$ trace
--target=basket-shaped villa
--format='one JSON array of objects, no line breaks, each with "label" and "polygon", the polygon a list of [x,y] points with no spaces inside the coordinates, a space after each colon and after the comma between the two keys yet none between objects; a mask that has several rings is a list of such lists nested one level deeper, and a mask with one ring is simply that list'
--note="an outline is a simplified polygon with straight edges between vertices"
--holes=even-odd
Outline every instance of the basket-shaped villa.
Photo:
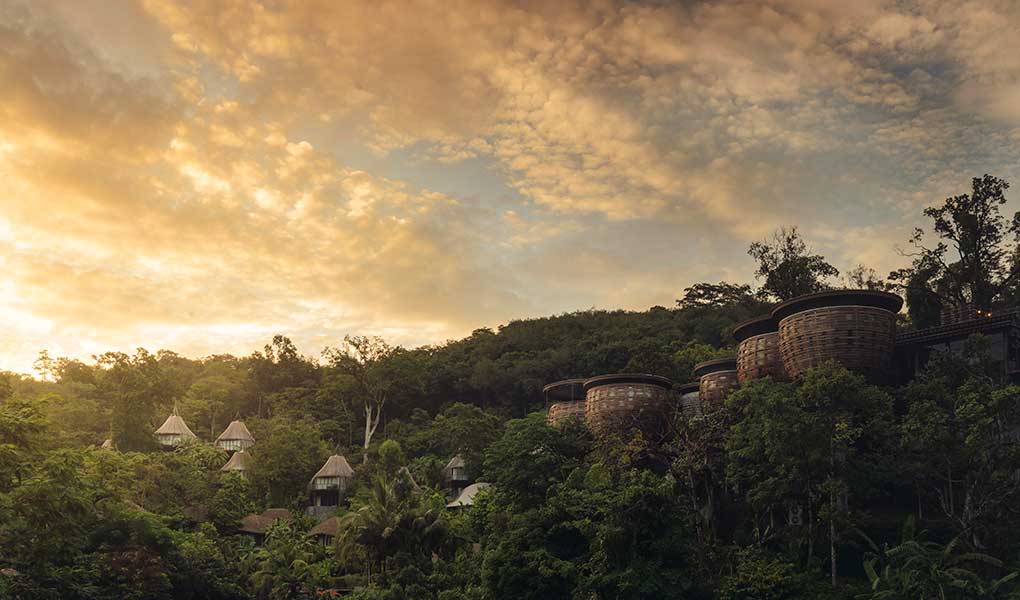
[{"label": "basket-shaped villa", "polygon": [[557,426],[573,421],[583,421],[585,417],[586,405],[586,397],[584,389],[584,379],[569,379],[552,383],[542,388],[547,401],[553,402],[549,405],[547,421],[550,425]]},{"label": "basket-shaped villa", "polygon": [[772,312],[772,318],[778,323],[780,350],[786,371],[791,378],[800,378],[810,369],[831,360],[874,381],[884,381],[892,368],[895,342],[895,319],[903,303],[899,296],[885,292],[866,290],[835,290],[801,296],[778,305]]},{"label": "basket-shaped villa", "polygon": [[781,380],[788,379],[783,361],[780,346],[780,339],[777,322],[769,315],[743,322],[735,327],[732,335],[738,343],[737,362],[737,377],[740,383],[765,377]]},{"label": "basket-shaped villa", "polygon": [[693,373],[699,380],[699,399],[703,410],[711,410],[722,406],[730,393],[740,387],[737,375],[737,362],[735,357],[728,357],[702,362],[695,366]]},{"label": "basket-shaped villa", "polygon": [[657,439],[666,433],[673,412],[672,383],[667,378],[646,374],[613,374],[590,378],[583,383],[586,394],[586,424],[596,437],[604,439],[615,434],[625,434],[639,429],[648,440]]}]

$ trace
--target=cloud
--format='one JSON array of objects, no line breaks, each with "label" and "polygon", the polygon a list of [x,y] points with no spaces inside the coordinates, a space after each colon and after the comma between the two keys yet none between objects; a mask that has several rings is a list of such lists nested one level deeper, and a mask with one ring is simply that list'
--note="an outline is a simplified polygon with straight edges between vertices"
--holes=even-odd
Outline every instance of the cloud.
[{"label": "cloud", "polygon": [[383,333],[407,345],[438,341],[513,318],[594,306],[639,308],[671,301],[698,280],[747,279],[752,270],[744,248],[780,225],[796,224],[842,267],[866,261],[883,270],[897,266],[891,245],[906,238],[922,207],[966,187],[969,176],[988,171],[1016,180],[1020,60],[1007,44],[1020,24],[1012,2],[830,2],[798,0],[661,3],[364,2],[211,0],[121,0],[114,11],[88,3],[15,2],[0,10],[0,286],[0,323],[13,332],[0,348],[0,367],[27,369],[37,349],[81,355],[114,347],[169,346],[189,354],[251,350],[275,332],[291,333],[309,354],[347,333]]}]

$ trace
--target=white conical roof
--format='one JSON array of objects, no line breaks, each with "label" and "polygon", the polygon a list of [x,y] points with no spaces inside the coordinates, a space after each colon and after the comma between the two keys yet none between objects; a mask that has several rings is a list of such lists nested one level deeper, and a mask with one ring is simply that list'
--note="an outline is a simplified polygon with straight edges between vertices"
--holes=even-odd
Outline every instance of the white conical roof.
[{"label": "white conical roof", "polygon": [[355,473],[352,468],[346,460],[344,456],[340,455],[331,455],[320,469],[312,478],[312,480],[322,477],[353,477]]},{"label": "white conical roof", "polygon": [[177,435],[193,439],[197,439],[197,437],[190,429],[182,418],[175,413],[170,415],[162,425],[155,431],[155,435]]},{"label": "white conical roof", "polygon": [[462,456],[458,453],[448,462],[444,469],[445,470],[451,470],[455,468],[465,468],[466,464]]},{"label": "white conical roof", "polygon": [[242,450],[241,451],[235,452],[221,469],[222,472],[241,471],[247,471],[251,469],[251,457],[246,451]]},{"label": "white conical roof", "polygon": [[468,486],[460,493],[456,499],[447,504],[447,508],[455,508],[474,505],[475,498],[480,491],[490,486],[490,484],[485,482],[478,482]]},{"label": "white conical roof", "polygon": [[216,439],[215,442],[227,440],[235,440],[248,441],[254,443],[254,438],[244,423],[238,420],[233,420],[227,427]]}]

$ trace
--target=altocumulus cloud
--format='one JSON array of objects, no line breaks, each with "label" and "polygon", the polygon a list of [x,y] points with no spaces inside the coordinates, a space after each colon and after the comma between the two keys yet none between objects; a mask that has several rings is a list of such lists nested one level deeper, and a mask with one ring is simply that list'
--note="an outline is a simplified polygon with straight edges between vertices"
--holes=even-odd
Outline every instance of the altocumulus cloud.
[{"label": "altocumulus cloud", "polygon": [[840,265],[897,266],[893,246],[904,239],[922,207],[964,187],[971,175],[988,171],[1018,181],[1020,55],[1010,45],[1020,31],[1020,10],[1014,2],[736,1],[669,3],[356,2],[201,0],[34,2],[0,1],[0,291],[0,367],[27,370],[38,350],[75,355],[145,345],[200,355],[216,351],[248,352],[276,332],[290,333],[309,354],[347,333],[379,333],[406,345],[438,341],[512,318],[594,306],[639,308],[671,302],[687,284],[701,280],[746,280],[750,269],[742,248],[781,224],[800,224],[819,249]]}]

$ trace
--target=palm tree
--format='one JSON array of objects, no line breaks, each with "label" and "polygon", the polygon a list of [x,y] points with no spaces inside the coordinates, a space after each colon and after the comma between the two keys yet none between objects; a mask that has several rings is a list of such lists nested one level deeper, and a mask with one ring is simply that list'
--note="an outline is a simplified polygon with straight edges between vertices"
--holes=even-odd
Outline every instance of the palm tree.
[{"label": "palm tree", "polygon": [[269,529],[265,545],[255,552],[256,569],[251,578],[259,600],[292,600],[304,597],[314,575],[312,567],[316,548],[313,540],[302,532],[296,530],[289,522],[280,521]]},{"label": "palm tree", "polygon": [[370,579],[374,567],[375,572],[384,571],[385,559],[401,552],[427,558],[440,546],[445,538],[445,522],[431,511],[421,511],[410,504],[414,496],[401,497],[394,486],[381,476],[373,480],[371,496],[366,504],[341,518],[340,529],[335,542],[335,556],[341,564],[350,565],[360,559],[367,559]]}]

